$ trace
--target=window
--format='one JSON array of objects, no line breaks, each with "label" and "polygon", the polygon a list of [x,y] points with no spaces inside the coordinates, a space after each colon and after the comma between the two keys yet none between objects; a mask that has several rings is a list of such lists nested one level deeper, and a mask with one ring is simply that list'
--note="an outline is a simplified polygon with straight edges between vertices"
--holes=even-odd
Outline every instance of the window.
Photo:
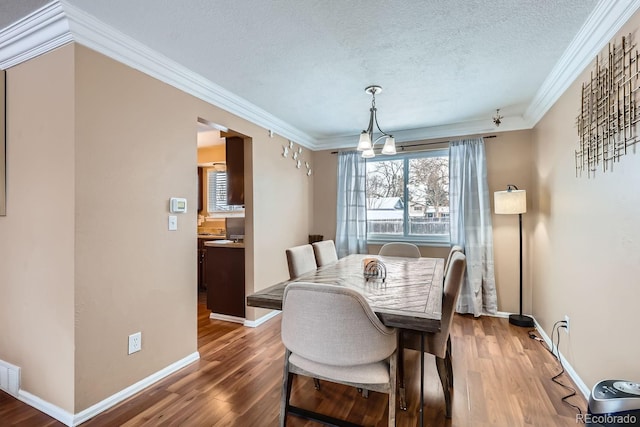
[{"label": "window", "polygon": [[391,157],[381,156],[367,160],[367,213],[368,241],[381,241],[400,240],[417,242],[442,243],[449,242],[449,193],[448,170],[448,149],[424,152],[402,154]]},{"label": "window", "polygon": [[217,171],[211,168],[207,173],[208,188],[207,201],[207,212],[226,211],[242,209],[242,206],[228,205],[227,202],[227,175],[226,171]]}]

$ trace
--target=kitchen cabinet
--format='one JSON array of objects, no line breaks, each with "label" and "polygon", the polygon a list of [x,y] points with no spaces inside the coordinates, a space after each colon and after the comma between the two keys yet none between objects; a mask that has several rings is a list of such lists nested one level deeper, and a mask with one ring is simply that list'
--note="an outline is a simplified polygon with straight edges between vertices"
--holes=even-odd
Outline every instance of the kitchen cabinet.
[{"label": "kitchen cabinet", "polygon": [[206,291],[206,273],[205,269],[206,263],[206,249],[203,242],[207,241],[206,239],[198,238],[197,263],[197,275],[198,291]]},{"label": "kitchen cabinet", "polygon": [[205,273],[207,284],[207,307],[214,313],[243,318],[245,317],[245,259],[244,248],[238,245],[228,246],[223,245],[219,246],[206,246]]},{"label": "kitchen cabinet", "polygon": [[240,137],[226,137],[226,154],[227,188],[227,205],[244,205],[244,139]]}]

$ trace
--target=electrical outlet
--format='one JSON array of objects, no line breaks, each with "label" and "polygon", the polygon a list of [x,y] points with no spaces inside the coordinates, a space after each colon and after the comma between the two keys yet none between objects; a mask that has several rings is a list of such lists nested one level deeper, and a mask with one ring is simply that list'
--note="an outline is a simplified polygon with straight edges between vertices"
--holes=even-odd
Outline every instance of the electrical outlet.
[{"label": "electrical outlet", "polygon": [[568,315],[565,315],[564,318],[565,325],[564,328],[566,333],[569,334],[570,328],[570,319]]},{"label": "electrical outlet", "polygon": [[137,352],[141,350],[141,332],[138,332],[128,336],[128,353],[129,355],[133,353]]}]

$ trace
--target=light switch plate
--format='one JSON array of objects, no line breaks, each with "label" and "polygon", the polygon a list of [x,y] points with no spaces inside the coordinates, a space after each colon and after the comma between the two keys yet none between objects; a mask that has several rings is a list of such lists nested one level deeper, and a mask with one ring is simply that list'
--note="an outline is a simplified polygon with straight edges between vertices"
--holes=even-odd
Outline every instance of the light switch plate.
[{"label": "light switch plate", "polygon": [[169,215],[168,220],[168,227],[169,231],[176,231],[178,228],[178,223],[177,216],[173,215]]}]

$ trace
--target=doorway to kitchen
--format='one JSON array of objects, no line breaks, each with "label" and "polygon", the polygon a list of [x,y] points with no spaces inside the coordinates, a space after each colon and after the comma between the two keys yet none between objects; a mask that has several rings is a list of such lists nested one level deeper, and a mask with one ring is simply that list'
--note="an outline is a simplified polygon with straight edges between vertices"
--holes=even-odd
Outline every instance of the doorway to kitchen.
[{"label": "doorway to kitchen", "polygon": [[198,163],[198,176],[197,269],[199,314],[202,305],[208,310],[210,318],[238,323],[244,323],[245,266],[244,249],[245,212],[244,199],[244,150],[245,136],[227,128],[203,119],[198,119],[197,125]]}]

